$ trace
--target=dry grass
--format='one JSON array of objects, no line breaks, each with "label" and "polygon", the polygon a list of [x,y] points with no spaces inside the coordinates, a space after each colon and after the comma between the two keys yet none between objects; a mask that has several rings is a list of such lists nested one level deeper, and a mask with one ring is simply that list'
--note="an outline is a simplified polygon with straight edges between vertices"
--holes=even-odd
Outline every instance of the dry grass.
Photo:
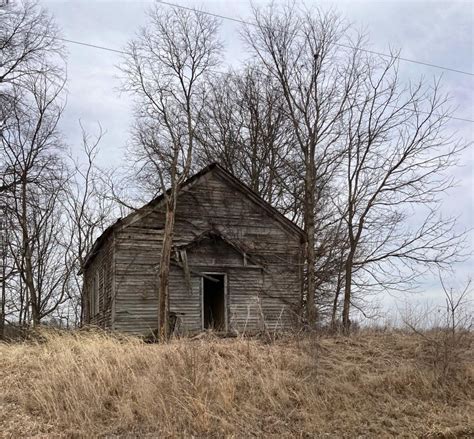
[{"label": "dry grass", "polygon": [[0,345],[0,437],[93,437],[102,436],[137,437],[369,437],[472,437],[474,433],[474,368],[471,351],[467,351],[449,380],[440,381],[436,373],[423,359],[422,341],[416,336],[397,333],[362,333],[348,338],[335,336],[287,338],[268,344],[257,340],[225,339],[178,340],[166,345],[148,345],[133,339],[118,339],[99,333],[77,333],[73,334],[43,333],[45,341]]}]

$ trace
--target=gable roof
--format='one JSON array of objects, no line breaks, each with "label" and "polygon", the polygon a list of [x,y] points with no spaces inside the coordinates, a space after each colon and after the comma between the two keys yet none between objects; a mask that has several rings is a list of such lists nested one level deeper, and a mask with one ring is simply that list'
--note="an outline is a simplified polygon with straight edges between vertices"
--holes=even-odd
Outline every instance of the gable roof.
[{"label": "gable roof", "polygon": [[[217,174],[266,211],[266,213],[277,221],[287,230],[299,236],[303,243],[305,240],[305,232],[293,222],[282,214],[274,207],[249,187],[218,163],[212,163],[190,177],[181,184],[180,191],[188,189],[209,173],[213,172]],[[163,193],[140,208],[123,218],[119,218],[116,222],[109,226],[97,239],[85,259],[83,266],[80,271],[80,274],[90,264],[101,247],[114,230],[120,227],[125,227],[131,223],[137,218],[141,217],[145,214],[150,212],[160,204],[165,198]]]}]

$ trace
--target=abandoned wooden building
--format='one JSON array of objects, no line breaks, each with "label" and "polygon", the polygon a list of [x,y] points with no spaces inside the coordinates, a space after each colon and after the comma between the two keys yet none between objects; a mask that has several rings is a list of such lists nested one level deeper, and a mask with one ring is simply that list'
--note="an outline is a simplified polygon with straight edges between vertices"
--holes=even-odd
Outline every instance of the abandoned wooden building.
[{"label": "abandoned wooden building", "polygon": [[[183,183],[178,199],[173,242],[173,254],[169,282],[169,312],[178,319],[180,332],[190,333],[211,329],[230,332],[255,331],[266,329],[288,328],[295,320],[300,308],[303,277],[304,232],[221,166],[212,163]],[[127,333],[146,334],[158,328],[158,269],[165,217],[164,196],[161,196],[107,228],[94,244],[83,266],[85,302],[84,322]]]}]

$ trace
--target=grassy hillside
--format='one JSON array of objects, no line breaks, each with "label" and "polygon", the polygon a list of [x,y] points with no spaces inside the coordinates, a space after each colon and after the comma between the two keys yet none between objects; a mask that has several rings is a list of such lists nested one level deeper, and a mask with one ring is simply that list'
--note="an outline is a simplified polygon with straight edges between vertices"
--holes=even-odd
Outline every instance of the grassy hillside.
[{"label": "grassy hillside", "polygon": [[105,435],[133,437],[180,437],[193,435],[197,437],[382,437],[474,437],[474,376],[473,351],[465,345],[455,356],[449,355],[447,369],[422,336],[391,332],[364,332],[348,337],[336,336],[288,337],[269,343],[253,339],[219,339],[208,337],[196,340],[178,340],[166,345],[145,344],[133,339],[118,339],[99,333],[43,333],[44,340],[17,344],[0,344],[0,436],[5,437],[91,437]]}]

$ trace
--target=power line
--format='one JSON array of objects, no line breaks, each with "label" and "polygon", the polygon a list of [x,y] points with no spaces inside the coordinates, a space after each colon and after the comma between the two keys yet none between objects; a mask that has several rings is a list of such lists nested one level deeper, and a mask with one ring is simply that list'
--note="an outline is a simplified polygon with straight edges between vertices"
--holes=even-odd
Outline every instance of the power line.
[{"label": "power line", "polygon": [[[111,48],[106,46],[94,44],[76,40],[69,39],[57,36],[54,37],[54,39],[62,41],[67,43],[74,44],[90,48],[107,51],[120,54],[127,55],[132,55],[131,53],[123,50]],[[200,13],[208,14],[216,17],[230,20],[241,23],[252,24],[236,18],[223,16],[215,14],[204,12],[191,8],[174,4],[168,2],[162,1],[160,2],[166,5],[173,6],[195,12]],[[446,118],[465,122],[474,123],[473,119],[462,118],[454,116],[445,116]],[[212,72],[217,74],[228,75],[232,73],[214,70]],[[416,112],[424,114],[431,114],[431,113],[409,109],[407,108],[408,111]],[[471,73],[461,72],[462,73],[470,74]],[[364,48],[359,50],[365,50]]]},{"label": "power line", "polygon": [[72,40],[60,37],[55,36],[54,39],[55,39],[69,43],[97,49],[108,51],[121,54],[130,55],[131,54],[127,52],[122,50],[116,49],[111,48],[99,45],[87,43],[75,40]]},{"label": "power line", "polygon": [[[394,58],[406,62],[422,65],[456,73],[474,76],[474,73],[434,64],[402,57],[388,54],[359,47],[355,47],[339,43],[333,43],[337,46],[346,48],[355,49],[365,52],[388,58]],[[209,12],[161,0],[158,1],[162,4],[186,10],[211,16],[225,20],[236,22],[240,24],[245,24],[251,26],[257,26],[256,24],[237,18]]]},{"label": "power line", "polygon": [[[131,53],[126,51],[112,48],[100,45],[88,43],[80,41],[68,39],[60,37],[55,37],[55,39],[69,43],[87,47],[121,54],[126,55],[132,55]],[[445,116],[446,118],[460,121],[474,123],[474,120],[470,119],[453,116]],[[228,75],[232,75],[231,73],[222,71],[213,70],[212,72],[217,74]],[[406,110],[420,113],[425,114],[429,114],[431,113],[421,111],[417,111],[407,108]]]},{"label": "power line", "polygon": [[[365,52],[389,58],[394,58],[403,61],[422,65],[466,75],[474,76],[474,73],[469,72],[425,62],[402,57],[388,54],[359,47],[355,47],[339,43],[333,43],[340,47],[355,49]],[[212,16],[230,21],[253,26],[257,26],[255,24],[236,18],[199,10],[192,8],[160,0],[160,3],[168,6],[175,7],[194,12]],[[93,44],[68,39],[60,37],[55,37],[55,39],[70,43],[117,53],[128,55],[131,54],[122,50],[121,50]]]}]

